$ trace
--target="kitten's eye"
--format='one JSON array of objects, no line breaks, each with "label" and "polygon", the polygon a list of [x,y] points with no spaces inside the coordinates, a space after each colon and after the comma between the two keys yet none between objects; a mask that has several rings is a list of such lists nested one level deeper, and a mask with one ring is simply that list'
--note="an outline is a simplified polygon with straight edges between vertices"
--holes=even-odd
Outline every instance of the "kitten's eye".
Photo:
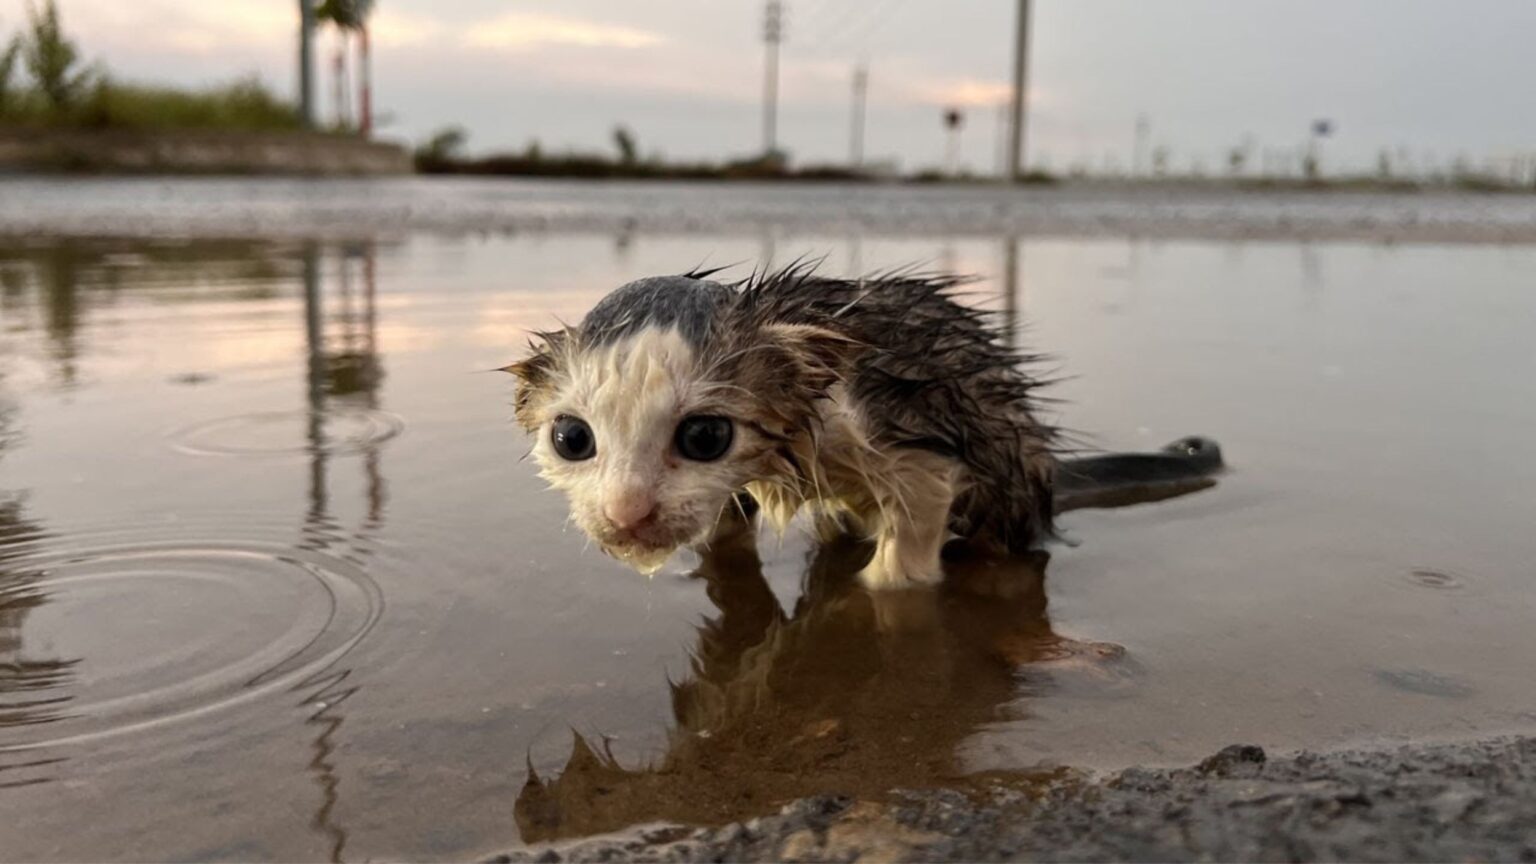
[{"label": "kitten's eye", "polygon": [[595,456],[595,437],[589,425],[581,419],[566,415],[559,415],[552,425],[551,438],[554,449],[564,459],[570,461],[583,461]]},{"label": "kitten's eye", "polygon": [[731,445],[733,438],[733,423],[728,417],[699,415],[684,418],[678,426],[675,435],[675,445],[679,453],[686,458],[695,461],[713,461],[724,455]]}]

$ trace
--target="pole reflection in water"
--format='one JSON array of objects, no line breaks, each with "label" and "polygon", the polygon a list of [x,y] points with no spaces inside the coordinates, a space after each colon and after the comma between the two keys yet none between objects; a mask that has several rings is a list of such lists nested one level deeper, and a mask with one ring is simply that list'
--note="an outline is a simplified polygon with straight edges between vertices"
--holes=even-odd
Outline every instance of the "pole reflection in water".
[{"label": "pole reflection in water", "polygon": [[[26,516],[22,495],[0,490],[0,734],[8,729],[52,722],[68,714],[77,659],[36,657],[26,649],[23,626],[31,612],[48,601],[48,594],[38,584],[45,574],[25,562],[26,552],[46,536],[41,526]],[[54,779],[49,768],[65,760],[61,757],[42,757],[25,752],[4,752],[5,736],[0,735],[0,789],[43,784]],[[0,459],[20,435],[14,427],[15,408],[7,402],[0,391]],[[65,271],[49,282],[49,298],[59,297],[57,279],[68,279],[71,274]],[[60,316],[50,315],[50,327],[60,324]],[[0,384],[4,379],[4,370],[0,368]],[[75,309],[71,300],[67,308]]]},{"label": "pole reflection in water", "polygon": [[1008,235],[1003,238],[1003,271],[1004,335],[1006,344],[1013,347],[1018,345],[1017,335],[1020,323],[1023,301],[1022,293],[1023,287],[1020,281],[1020,241],[1016,235]]},{"label": "pole reflection in water", "polygon": [[[565,770],[557,779],[543,779],[531,768],[513,811],[525,843],[590,835],[650,821],[714,824],[744,818],[791,799],[830,792],[878,800],[891,789],[957,781],[965,772],[957,752],[983,726],[1009,717],[1022,693],[1049,684],[1048,670],[1079,664],[1099,674],[1123,654],[1116,646],[1075,641],[1054,633],[1047,615],[1044,582],[1047,553],[1000,561],[977,557],[959,545],[949,549],[946,584],[939,590],[867,592],[854,577],[871,553],[869,544],[847,535],[834,536],[813,549],[794,610],[784,611],[764,578],[752,527],[736,516],[734,530],[713,544],[696,572],[719,614],[698,628],[689,677],[670,685],[674,724],[666,751],[653,766],[629,769],[577,736]],[[1044,779],[1021,774],[1023,784]]]},{"label": "pole reflection in water", "polygon": [[[0,493],[0,733],[7,729],[52,722],[68,715],[72,697],[70,690],[79,660],[34,656],[26,648],[23,628],[30,612],[49,601],[48,594],[37,585],[45,574],[27,566],[21,560],[24,550],[46,537],[42,529],[26,517],[20,498]],[[63,761],[63,757],[40,758],[25,751],[4,752],[5,737],[0,736],[0,788],[34,785],[55,779],[46,769]]]},{"label": "pole reflection in water", "polygon": [[[372,243],[342,248],[338,258],[336,334],[328,333],[321,279],[323,257],[318,243],[308,243],[302,251],[306,349],[307,434],[309,469],[307,504],[300,548],[326,553],[344,542],[343,555],[353,558],[367,557],[373,539],[384,525],[387,490],[382,471],[379,441],[368,441],[362,452],[366,502],[360,527],[349,535],[330,513],[328,462],[331,446],[326,433],[326,420],[333,407],[379,408],[378,392],[384,376],[377,343],[376,248]],[[302,704],[314,709],[304,722],[316,731],[308,767],[320,792],[320,799],[310,826],[328,838],[330,861],[342,861],[349,833],[335,817],[340,798],[340,780],[335,759],[336,735],[346,720],[339,707],[359,690],[350,668],[324,670],[298,686],[306,694]],[[363,284],[360,313],[353,290],[352,269],[355,262],[361,261]]]}]

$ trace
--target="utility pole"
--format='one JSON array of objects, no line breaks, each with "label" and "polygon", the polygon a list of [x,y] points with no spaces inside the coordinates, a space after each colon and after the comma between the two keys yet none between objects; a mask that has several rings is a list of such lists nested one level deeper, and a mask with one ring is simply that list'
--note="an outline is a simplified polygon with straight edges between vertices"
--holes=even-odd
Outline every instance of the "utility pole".
[{"label": "utility pole", "polygon": [[313,0],[299,0],[300,20],[298,71],[299,97],[299,109],[301,122],[307,129],[314,126],[313,86],[313,38],[315,23]]},{"label": "utility pole", "polygon": [[1143,112],[1137,116],[1135,124],[1135,134],[1132,158],[1132,175],[1138,177],[1142,176],[1146,173],[1148,149],[1150,138],[1150,118]]},{"label": "utility pole", "polygon": [[997,176],[1002,179],[1008,180],[1009,161],[1007,154],[1007,149],[1010,142],[1010,118],[1011,106],[1009,101],[1002,101],[997,106],[997,115],[994,130],[994,169]]},{"label": "utility pole", "polygon": [[348,83],[346,77],[348,66],[348,39],[346,31],[338,28],[336,52],[333,57],[333,95],[337,129],[344,129],[350,124],[351,108],[348,98]]},{"label": "utility pole", "polygon": [[868,74],[867,66],[861,63],[854,68],[850,140],[850,166],[855,170],[859,170],[863,164],[865,120],[865,109],[867,92]]},{"label": "utility pole", "polygon": [[777,152],[776,125],[778,86],[778,62],[779,46],[782,40],[782,0],[767,0],[765,14],[764,37],[766,49],[765,65],[763,130],[764,136],[764,156],[772,160]]},{"label": "utility pole", "polygon": [[1024,164],[1028,37],[1031,0],[1018,0],[1013,88],[1012,97],[1008,171],[1009,182],[1018,182],[1022,179]]}]

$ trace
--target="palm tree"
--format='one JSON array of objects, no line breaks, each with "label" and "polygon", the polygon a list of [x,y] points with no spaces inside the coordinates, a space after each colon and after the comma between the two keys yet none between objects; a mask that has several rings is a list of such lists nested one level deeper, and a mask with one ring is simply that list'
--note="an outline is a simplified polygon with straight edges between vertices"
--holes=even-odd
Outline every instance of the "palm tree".
[{"label": "palm tree", "polygon": [[365,138],[371,135],[373,124],[371,76],[371,44],[368,21],[374,6],[374,0],[352,0],[356,14],[356,30],[359,40],[359,103],[360,135]]},{"label": "palm tree", "polygon": [[313,73],[312,50],[315,25],[314,7],[313,0],[299,0],[299,16],[300,20],[298,53],[299,69],[298,94],[300,118],[305,128],[314,127]]},{"label": "palm tree", "polygon": [[359,133],[364,137],[368,137],[372,131],[371,58],[369,34],[367,21],[374,8],[374,0],[324,0],[316,9],[317,20],[328,22],[339,29],[342,39],[336,62],[338,95],[341,91],[341,78],[345,65],[346,41],[348,34],[356,34],[359,41],[360,68],[359,73]]}]

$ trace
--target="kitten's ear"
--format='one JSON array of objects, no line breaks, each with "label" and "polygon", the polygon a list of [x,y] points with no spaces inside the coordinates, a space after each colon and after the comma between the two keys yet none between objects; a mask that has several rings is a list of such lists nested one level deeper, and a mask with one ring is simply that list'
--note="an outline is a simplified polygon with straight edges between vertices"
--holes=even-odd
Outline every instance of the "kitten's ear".
[{"label": "kitten's ear", "polygon": [[527,431],[532,432],[540,425],[539,406],[554,393],[554,371],[559,357],[569,339],[569,333],[565,331],[535,333],[535,340],[529,342],[530,356],[500,368],[518,378],[514,407],[517,420]]},{"label": "kitten's ear", "polygon": [[[775,324],[764,327],[764,334],[787,355],[797,373],[795,384],[813,398],[822,397],[831,386],[847,377],[852,371],[853,350],[858,343],[851,338],[831,330],[811,325],[785,324]],[[780,369],[776,374],[783,375],[786,370]]]}]

